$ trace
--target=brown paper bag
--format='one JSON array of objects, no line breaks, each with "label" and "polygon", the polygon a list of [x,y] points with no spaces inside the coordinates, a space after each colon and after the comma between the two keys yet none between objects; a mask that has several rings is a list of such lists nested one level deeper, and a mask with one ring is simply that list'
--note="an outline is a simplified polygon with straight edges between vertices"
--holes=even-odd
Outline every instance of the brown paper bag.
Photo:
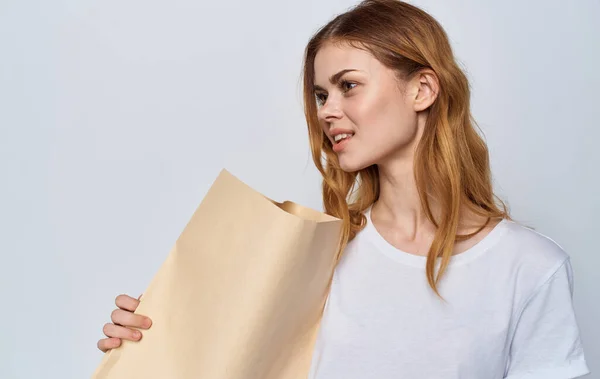
[{"label": "brown paper bag", "polygon": [[94,374],[95,379],[307,379],[316,336],[337,258],[337,252],[342,220],[291,202],[278,203],[262,195],[223,170],[213,184],[144,294],[136,313],[147,315],[154,321],[140,342],[123,341],[122,346],[107,353]]}]

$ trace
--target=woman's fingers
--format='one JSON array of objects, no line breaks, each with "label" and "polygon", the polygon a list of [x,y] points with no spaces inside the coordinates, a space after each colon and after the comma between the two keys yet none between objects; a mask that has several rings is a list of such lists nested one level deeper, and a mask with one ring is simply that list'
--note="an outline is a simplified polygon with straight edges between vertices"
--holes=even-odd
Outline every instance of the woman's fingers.
[{"label": "woman's fingers", "polygon": [[129,311],[121,309],[115,309],[111,315],[111,319],[113,323],[119,325],[127,327],[132,327],[144,329],[148,329],[151,325],[151,321],[148,317],[141,315],[135,314]]},{"label": "woman's fingers", "polygon": [[136,310],[139,305],[140,301],[127,295],[123,294],[116,297],[115,302],[118,308],[132,312]]},{"label": "woman's fingers", "polygon": [[121,344],[121,339],[117,338],[106,338],[98,341],[97,345],[98,349],[105,353],[109,350],[119,347]]},{"label": "woman's fingers", "polygon": [[127,295],[123,294],[116,297],[115,302],[118,308],[111,313],[111,317],[112,323],[105,324],[103,331],[107,337],[98,341],[97,346],[101,351],[106,352],[120,346],[123,340],[137,341],[142,338],[142,333],[138,330],[133,328],[148,329],[152,323],[148,317],[134,313],[140,303],[141,295],[137,300]]},{"label": "woman's fingers", "polygon": [[142,336],[141,332],[138,330],[132,329],[118,325],[110,323],[106,323],[103,329],[103,333],[108,337],[111,338],[126,339],[124,340],[136,341],[140,340]]}]

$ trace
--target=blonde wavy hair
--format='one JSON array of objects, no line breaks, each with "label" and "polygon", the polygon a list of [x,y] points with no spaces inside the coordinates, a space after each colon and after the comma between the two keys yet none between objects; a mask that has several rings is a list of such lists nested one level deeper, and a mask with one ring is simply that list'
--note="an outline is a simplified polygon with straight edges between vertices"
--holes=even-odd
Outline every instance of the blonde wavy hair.
[{"label": "blonde wavy hair", "polygon": [[[455,242],[469,239],[488,225],[492,219],[510,218],[506,206],[493,192],[487,145],[475,129],[476,123],[470,112],[470,90],[467,78],[455,60],[447,35],[440,24],[430,15],[417,7],[398,0],[365,0],[348,11],[337,16],[317,31],[306,46],[303,64],[304,111],[307,124],[313,161],[323,177],[322,188],[324,212],[343,220],[343,224],[338,253],[339,260],[347,245],[366,224],[365,211],[378,200],[380,192],[378,167],[374,165],[355,172],[346,172],[342,170],[329,140],[319,124],[314,88],[314,61],[319,48],[325,43],[339,43],[366,50],[385,66],[395,71],[400,79],[408,80],[425,68],[433,70],[439,81],[439,94],[431,106],[422,137],[415,152],[414,173],[422,208],[437,229],[427,257],[426,274],[430,287],[439,295],[438,284],[449,263]],[[466,207],[475,214],[487,218],[487,222],[470,235],[457,235],[461,208]],[[432,198],[440,205],[441,213],[437,221],[430,206]],[[436,260],[441,257],[442,261],[436,273]]]}]

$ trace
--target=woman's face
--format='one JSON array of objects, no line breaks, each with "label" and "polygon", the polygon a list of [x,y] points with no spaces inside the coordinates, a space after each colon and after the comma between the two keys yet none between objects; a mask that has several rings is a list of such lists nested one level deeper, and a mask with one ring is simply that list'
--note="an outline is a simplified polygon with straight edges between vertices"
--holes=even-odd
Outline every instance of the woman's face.
[{"label": "woman's face", "polygon": [[[394,71],[384,66],[367,51],[345,45],[341,46],[329,43],[321,47],[316,56],[314,64],[315,76],[315,94],[318,106],[318,119],[323,130],[333,144],[342,169],[348,172],[353,172],[375,164],[382,164],[391,159],[412,159],[414,149],[419,136],[418,119],[413,100],[419,87],[403,82],[402,89]],[[345,132],[352,135],[338,143],[334,142],[335,135]]]}]

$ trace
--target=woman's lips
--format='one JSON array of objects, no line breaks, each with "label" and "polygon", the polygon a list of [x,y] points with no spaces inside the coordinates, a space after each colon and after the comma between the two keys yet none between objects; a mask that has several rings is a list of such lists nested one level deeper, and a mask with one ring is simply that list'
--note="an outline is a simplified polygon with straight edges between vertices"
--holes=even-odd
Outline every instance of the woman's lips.
[{"label": "woman's lips", "polygon": [[348,137],[347,137],[339,141],[334,143],[332,149],[333,147],[333,151],[337,153],[341,151],[346,148],[346,147],[350,141],[354,136],[353,135]]}]

